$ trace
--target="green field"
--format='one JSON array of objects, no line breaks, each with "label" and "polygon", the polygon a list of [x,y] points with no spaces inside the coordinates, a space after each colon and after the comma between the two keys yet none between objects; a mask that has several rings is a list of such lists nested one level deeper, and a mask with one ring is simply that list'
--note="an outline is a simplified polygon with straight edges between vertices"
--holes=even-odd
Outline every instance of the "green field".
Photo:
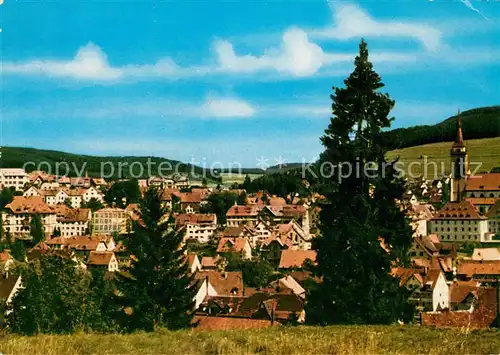
[{"label": "green field", "polygon": [[248,174],[228,173],[221,173],[222,180],[224,185],[230,185],[234,183],[241,184],[243,183],[246,176],[247,174],[252,180],[256,178],[257,178],[263,174]]},{"label": "green field", "polygon": [[[450,151],[452,142],[443,142],[418,146],[395,150],[388,153],[388,157],[392,158],[399,157],[404,169],[408,173],[411,168],[411,175],[419,176],[424,175],[429,179],[441,177],[444,173],[449,175],[451,166],[450,159]],[[474,172],[475,166],[479,167],[478,172],[486,172],[491,170],[492,168],[500,166],[500,137],[488,138],[465,141],[469,153],[471,172]]]},{"label": "green field", "polygon": [[42,354],[46,355],[75,354],[294,354],[498,354],[500,350],[500,332],[496,330],[480,330],[467,332],[459,329],[435,329],[422,327],[400,326],[349,326],[315,327],[299,327],[289,328],[281,326],[266,329],[252,330],[240,330],[209,332],[193,331],[161,331],[154,333],[138,333],[130,335],[99,335],[95,334],[55,335],[42,335],[30,337],[10,336],[0,337],[0,352],[6,354]]}]

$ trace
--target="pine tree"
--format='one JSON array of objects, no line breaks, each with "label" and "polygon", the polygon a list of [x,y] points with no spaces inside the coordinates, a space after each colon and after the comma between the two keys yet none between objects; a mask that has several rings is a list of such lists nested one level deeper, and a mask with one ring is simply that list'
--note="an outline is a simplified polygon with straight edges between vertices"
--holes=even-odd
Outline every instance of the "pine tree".
[{"label": "pine tree", "polygon": [[[324,177],[319,185],[327,199],[320,214],[320,235],[313,240],[313,247],[317,252],[317,265],[313,272],[323,280],[312,291],[309,297],[306,311],[308,322],[322,325],[340,323],[367,324],[386,324],[411,317],[412,311],[407,302],[407,291],[399,286],[399,281],[390,275],[392,266],[408,262],[408,250],[411,243],[411,229],[403,211],[397,206],[395,200],[400,199],[404,191],[404,183],[398,174],[393,162],[387,162],[384,156],[388,149],[381,130],[388,127],[393,119],[388,116],[395,103],[389,96],[378,92],[384,85],[368,59],[367,44],[362,40],[355,61],[355,69],[345,81],[345,88],[334,88],[331,121],[321,140],[325,148],[319,161]],[[391,249],[389,253],[381,247],[381,241]],[[365,172],[365,166],[373,169]]]},{"label": "pine tree", "polygon": [[32,238],[33,245],[35,245],[41,241],[45,240],[45,235],[44,228],[42,224],[41,218],[39,214],[36,214],[32,216],[30,223],[30,235]]},{"label": "pine tree", "polygon": [[165,327],[169,329],[178,329],[190,326],[193,313],[195,291],[192,278],[188,273],[188,268],[185,256],[185,248],[182,244],[183,240],[183,232],[177,230],[171,216],[166,216],[166,212],[161,203],[161,191],[154,189],[149,189],[140,203],[140,221],[134,224],[134,235],[128,239],[127,248],[131,255],[131,264],[127,271],[128,277],[120,276],[117,281],[119,293],[118,300],[123,310],[121,317],[125,327],[130,331],[138,329],[151,331],[158,327]]}]

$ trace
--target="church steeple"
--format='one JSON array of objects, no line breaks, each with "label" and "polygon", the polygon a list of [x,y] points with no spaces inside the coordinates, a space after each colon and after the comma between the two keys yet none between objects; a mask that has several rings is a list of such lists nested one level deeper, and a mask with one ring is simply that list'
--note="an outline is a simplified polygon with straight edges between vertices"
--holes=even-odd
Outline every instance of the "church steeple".
[{"label": "church steeple", "polygon": [[460,115],[460,110],[458,110],[457,119],[457,127],[456,138],[454,143],[453,146],[464,146],[463,139],[462,127],[462,123]]},{"label": "church steeple", "polygon": [[453,142],[451,150],[451,161],[452,165],[451,174],[452,181],[451,186],[451,201],[460,201],[465,187],[467,176],[469,172],[469,161],[466,147],[463,140],[462,123],[460,115],[460,111],[458,111],[457,118],[457,128],[455,141]]}]

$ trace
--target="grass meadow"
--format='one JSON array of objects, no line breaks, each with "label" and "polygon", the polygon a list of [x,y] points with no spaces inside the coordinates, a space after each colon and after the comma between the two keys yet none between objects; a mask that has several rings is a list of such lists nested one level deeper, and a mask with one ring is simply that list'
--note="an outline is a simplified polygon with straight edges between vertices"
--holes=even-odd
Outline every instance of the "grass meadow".
[{"label": "grass meadow", "polygon": [[438,329],[414,326],[342,326],[320,327],[279,327],[266,329],[221,331],[174,331],[161,330],[154,333],[140,333],[124,335],[116,334],[101,335],[97,334],[43,335],[28,337],[9,335],[0,336],[0,352],[4,354],[40,354],[49,355],[74,354],[250,354],[412,354],[500,354],[500,331],[493,329],[488,330]]}]

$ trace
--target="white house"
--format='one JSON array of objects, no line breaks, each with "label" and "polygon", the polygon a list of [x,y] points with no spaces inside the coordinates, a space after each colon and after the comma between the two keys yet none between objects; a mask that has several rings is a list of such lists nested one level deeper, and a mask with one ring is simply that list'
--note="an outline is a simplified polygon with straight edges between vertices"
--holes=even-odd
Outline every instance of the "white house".
[{"label": "white house", "polygon": [[0,171],[0,187],[2,188],[7,187],[11,187],[18,191],[23,191],[25,184],[29,182],[29,177],[27,173],[26,173],[24,169],[12,168],[2,168]]},{"label": "white house", "polygon": [[217,226],[217,219],[215,214],[197,214],[188,213],[184,214],[180,214],[176,216],[175,221],[178,226],[184,226],[186,231],[184,239],[187,240],[196,240],[201,243],[207,243],[213,236],[216,230]]}]

